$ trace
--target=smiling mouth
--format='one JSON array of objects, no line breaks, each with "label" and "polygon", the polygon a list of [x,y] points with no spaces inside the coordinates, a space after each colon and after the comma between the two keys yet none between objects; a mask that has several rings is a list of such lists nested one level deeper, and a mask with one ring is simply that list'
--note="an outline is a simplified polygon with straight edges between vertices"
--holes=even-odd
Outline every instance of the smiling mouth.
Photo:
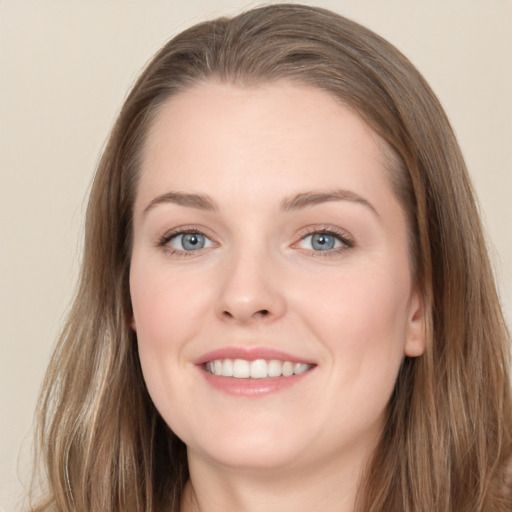
[{"label": "smiling mouth", "polygon": [[216,359],[205,363],[204,367],[205,371],[215,376],[228,377],[232,377],[240,379],[261,379],[268,378],[289,377],[302,374],[311,369],[314,365],[305,363],[296,363],[289,361],[283,361],[275,359],[268,360],[262,359],[251,360],[237,359]]}]

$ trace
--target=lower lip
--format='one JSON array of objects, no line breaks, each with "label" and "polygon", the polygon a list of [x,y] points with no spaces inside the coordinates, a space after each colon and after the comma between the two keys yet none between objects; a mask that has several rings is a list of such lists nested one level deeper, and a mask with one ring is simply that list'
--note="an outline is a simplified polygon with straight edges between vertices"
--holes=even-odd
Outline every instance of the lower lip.
[{"label": "lower lip", "polygon": [[312,372],[313,368],[301,374],[285,377],[271,377],[259,379],[249,378],[239,378],[218,376],[207,372],[201,367],[200,369],[209,385],[218,390],[234,396],[253,397],[260,397],[280,392],[290,388],[300,383],[306,376]]}]

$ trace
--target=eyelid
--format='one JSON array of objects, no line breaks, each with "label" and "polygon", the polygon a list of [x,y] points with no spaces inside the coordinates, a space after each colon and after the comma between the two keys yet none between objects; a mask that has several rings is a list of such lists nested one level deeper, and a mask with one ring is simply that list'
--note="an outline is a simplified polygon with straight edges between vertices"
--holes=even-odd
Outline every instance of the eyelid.
[{"label": "eyelid", "polygon": [[[354,237],[347,231],[338,227],[330,225],[316,225],[303,228],[297,235],[297,240],[290,247],[300,249],[316,256],[326,256],[333,255],[354,247],[355,243]],[[163,249],[169,254],[183,256],[192,256],[219,245],[214,236],[210,234],[210,230],[202,226],[192,225],[183,225],[167,231],[157,239],[154,245]],[[205,247],[194,251],[189,251],[173,248],[168,246],[169,241],[178,236],[188,234],[193,234],[196,233],[204,236],[213,244],[209,247]],[[297,246],[306,238],[315,234],[325,234],[336,237],[343,246],[323,251],[301,248]]]},{"label": "eyelid", "polygon": [[341,228],[329,225],[317,225],[315,226],[308,226],[298,234],[298,240],[293,243],[291,247],[300,249],[298,246],[304,239],[315,234],[326,234],[335,237],[341,242],[342,246],[328,250],[322,251],[317,251],[310,249],[302,249],[316,256],[326,256],[336,254],[351,248],[354,247],[355,243],[354,237],[349,233]]},{"label": "eyelid", "polygon": [[[203,227],[194,225],[186,225],[184,226],[180,226],[167,231],[162,235],[158,237],[154,245],[162,249],[169,254],[184,256],[191,256],[196,255],[193,253],[200,253],[213,247],[218,245],[213,236],[209,234],[209,230]],[[185,235],[188,234],[200,234],[209,240],[212,244],[211,246],[202,248],[195,251],[188,251],[174,248],[168,245],[171,240],[181,235]]]}]

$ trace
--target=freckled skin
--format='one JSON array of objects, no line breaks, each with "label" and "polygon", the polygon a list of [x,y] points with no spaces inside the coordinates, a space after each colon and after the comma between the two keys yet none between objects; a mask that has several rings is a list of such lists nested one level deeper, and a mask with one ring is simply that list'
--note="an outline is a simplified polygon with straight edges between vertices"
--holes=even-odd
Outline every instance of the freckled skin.
[{"label": "freckled skin", "polygon": [[[321,467],[352,474],[363,463],[381,431],[386,408],[403,356],[419,356],[424,349],[422,307],[411,280],[404,213],[392,192],[376,135],[354,114],[322,91],[286,82],[250,88],[211,82],[195,87],[167,101],[149,133],[136,199],[130,285],[142,370],[153,401],[167,423],[188,446],[191,469],[227,471],[234,467],[252,474],[278,469],[282,473],[317,471]],[[195,362],[202,354],[228,346],[268,347],[297,355],[317,365],[299,384],[258,399],[231,396],[209,386]],[[282,201],[304,191],[347,190],[365,199],[375,210],[351,200],[332,201],[283,212]],[[169,191],[209,195],[219,208],[208,210],[169,203],[155,205],[146,213],[142,212],[154,198]],[[158,242],[169,232],[183,228],[202,232],[207,243],[200,251],[184,250],[178,237],[160,247]],[[310,233],[328,230],[350,235],[352,247],[336,238],[336,247],[325,251],[315,250]]]}]

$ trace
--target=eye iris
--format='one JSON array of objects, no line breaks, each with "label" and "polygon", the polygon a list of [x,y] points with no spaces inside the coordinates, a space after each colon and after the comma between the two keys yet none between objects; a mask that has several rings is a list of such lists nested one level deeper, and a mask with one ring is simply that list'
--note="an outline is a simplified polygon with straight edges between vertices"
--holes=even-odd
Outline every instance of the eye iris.
[{"label": "eye iris", "polygon": [[324,233],[313,234],[312,237],[311,242],[313,249],[321,251],[329,250],[334,248],[335,244],[335,237],[331,235],[328,235]]},{"label": "eye iris", "polygon": [[181,241],[183,249],[188,250],[198,250],[204,247],[205,243],[205,238],[203,235],[196,233],[190,233],[182,235],[182,241]]}]

